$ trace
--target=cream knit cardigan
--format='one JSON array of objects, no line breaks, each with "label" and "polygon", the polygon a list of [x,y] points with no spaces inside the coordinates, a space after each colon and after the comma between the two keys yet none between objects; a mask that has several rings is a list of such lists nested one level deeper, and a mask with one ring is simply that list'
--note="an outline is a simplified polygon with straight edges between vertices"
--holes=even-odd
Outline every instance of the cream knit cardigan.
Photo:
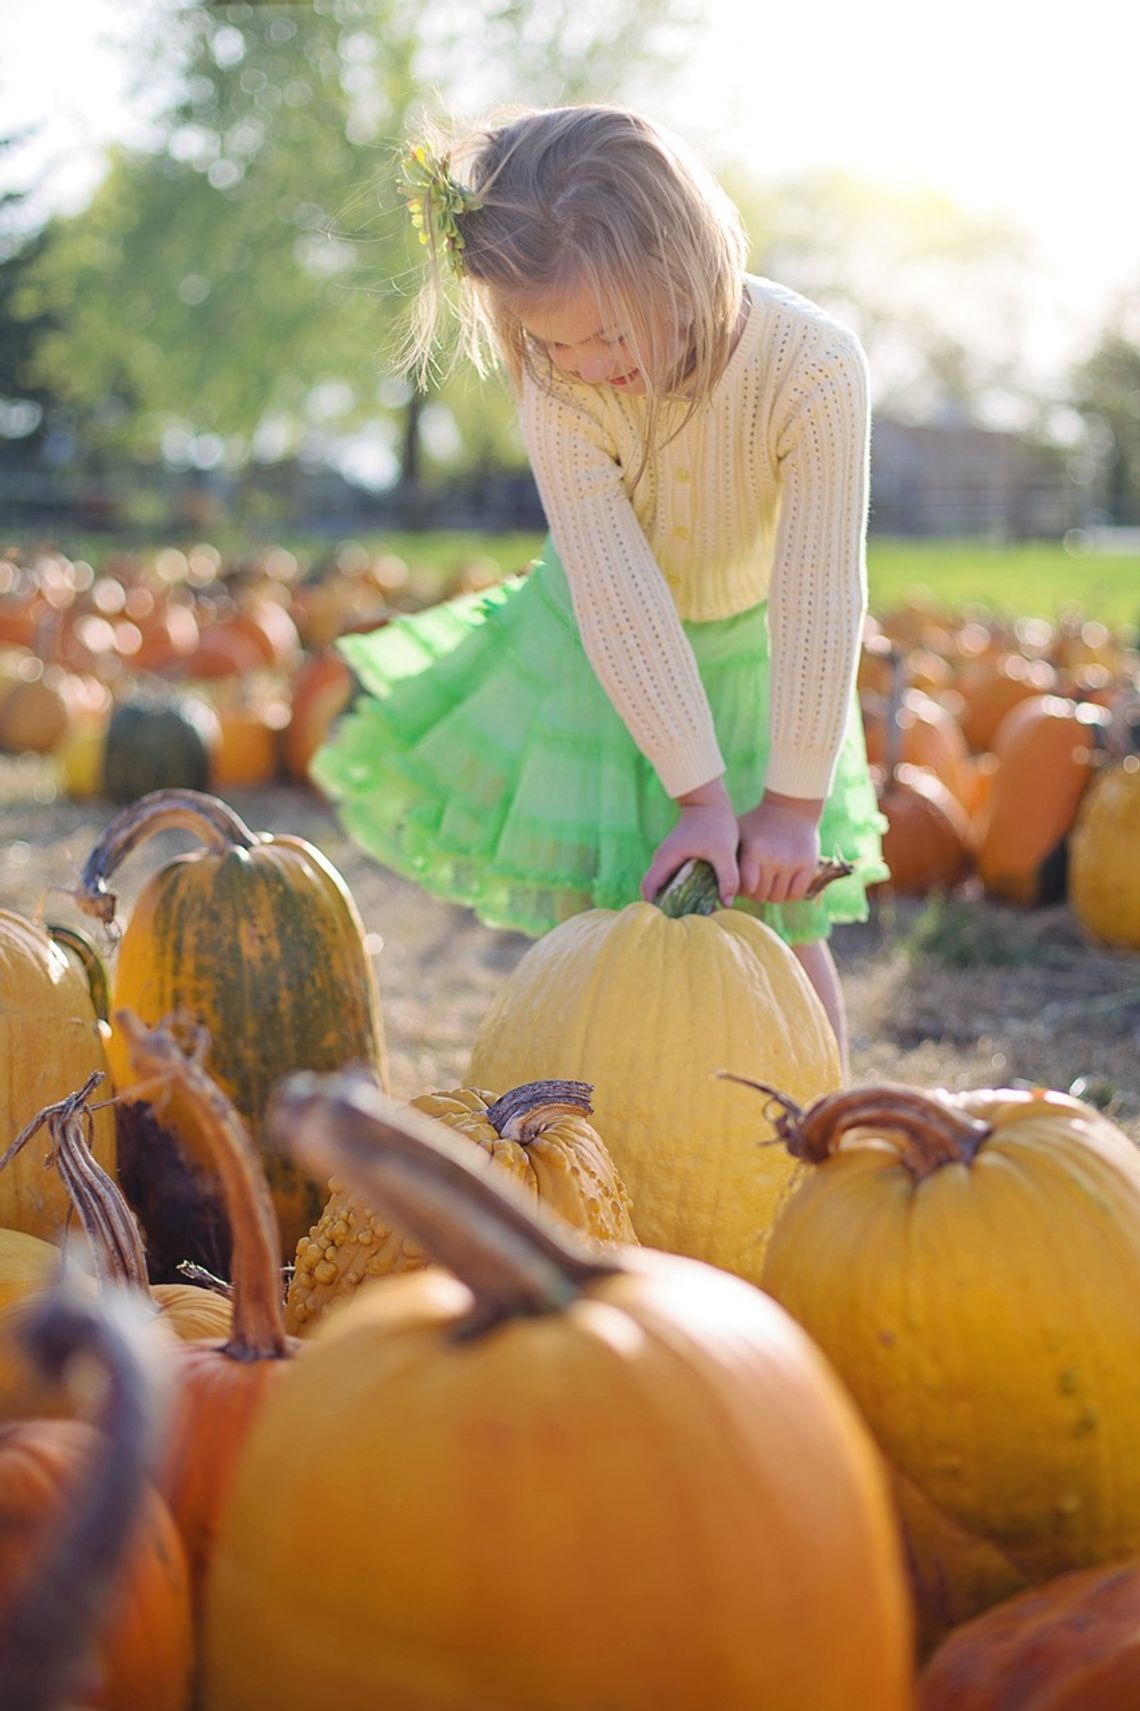
[{"label": "cream knit cardigan", "polygon": [[[639,465],[645,402],[618,389],[555,378],[550,388],[526,381],[520,405],[521,428],[555,545],[565,569],[583,644],[600,682],[668,794],[677,797],[725,771],[710,709],[682,623],[731,617],[767,598],[771,648],[770,751],[765,787],[797,798],[822,798],[828,793],[850,703],[866,596],[865,541],[868,484],[869,418],[865,359],[855,335],[816,305],[774,282],[748,275],[749,316],[713,399],[652,458],[631,497],[621,477]],[[684,417],[684,403],[669,402],[661,418],[665,435]]]}]

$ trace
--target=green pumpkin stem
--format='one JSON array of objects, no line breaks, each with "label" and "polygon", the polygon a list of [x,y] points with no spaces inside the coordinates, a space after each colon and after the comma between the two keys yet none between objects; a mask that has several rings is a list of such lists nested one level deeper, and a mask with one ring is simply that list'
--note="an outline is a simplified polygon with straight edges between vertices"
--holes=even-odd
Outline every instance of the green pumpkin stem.
[{"label": "green pumpkin stem", "polygon": [[64,1284],[35,1300],[18,1333],[45,1379],[64,1379],[74,1362],[95,1360],[107,1374],[95,1443],[80,1489],[69,1494],[41,1551],[0,1617],[0,1703],[6,1711],[50,1711],[65,1703],[78,1703],[90,1661],[90,1645],[102,1628],[118,1588],[119,1571],[136,1535],[134,1525],[147,1499],[148,1484],[160,1438],[166,1391],[165,1366],[148,1338],[146,1324],[121,1301],[92,1300]]},{"label": "green pumpkin stem", "polygon": [[752,1087],[768,1096],[765,1114],[791,1155],[813,1164],[821,1164],[837,1151],[846,1132],[862,1128],[896,1134],[902,1137],[901,1158],[919,1181],[948,1163],[970,1164],[984,1141],[993,1133],[992,1126],[953,1108],[949,1103],[909,1087],[884,1084],[844,1090],[819,1097],[804,1109],[774,1087],[727,1073],[724,1077]]},{"label": "green pumpkin stem", "polygon": [[591,1282],[622,1269],[614,1260],[594,1258],[573,1236],[536,1217],[516,1186],[470,1148],[461,1148],[447,1127],[421,1112],[390,1100],[365,1075],[343,1072],[326,1076],[292,1076],[275,1092],[267,1111],[267,1132],[311,1169],[339,1179],[468,1286],[475,1300],[472,1312],[454,1328],[459,1339],[481,1335],[504,1320],[564,1311]]},{"label": "green pumpkin stem", "polygon": [[179,828],[192,832],[212,852],[223,855],[233,848],[250,849],[263,840],[247,826],[224,801],[207,793],[175,788],[150,792],[128,805],[111,819],[86,860],[73,896],[81,911],[108,925],[115,919],[116,895],[107,889],[107,881],[137,845],[164,829]]},{"label": "green pumpkin stem", "polygon": [[96,1017],[101,1021],[107,1021],[109,1016],[109,985],[106,967],[96,946],[90,937],[80,929],[69,924],[45,922],[45,929],[52,941],[71,951],[83,968]]},{"label": "green pumpkin stem", "polygon": [[668,918],[680,918],[687,915],[711,915],[721,907],[719,885],[715,871],[707,860],[691,859],[684,863],[656,895],[655,904]]},{"label": "green pumpkin stem", "polygon": [[488,1108],[487,1118],[500,1137],[527,1145],[560,1115],[570,1112],[589,1117],[594,1112],[591,1101],[592,1085],[583,1081],[541,1080],[524,1084],[505,1093]]},{"label": "green pumpkin stem", "polygon": [[[669,919],[690,915],[712,916],[721,906],[719,886],[714,868],[704,859],[694,858],[685,862],[657,894],[654,902]],[[854,872],[853,864],[839,857],[821,859],[806,895],[806,899],[814,899],[831,883]]]},{"label": "green pumpkin stem", "polygon": [[224,1352],[235,1360],[250,1361],[287,1356],[292,1346],[285,1329],[278,1222],[265,1174],[247,1128],[233,1104],[201,1065],[207,1043],[204,1029],[192,1029],[192,1050],[185,1051],[169,1025],[148,1029],[131,1011],[118,1011],[113,1019],[127,1045],[130,1063],[140,1082],[119,1096],[154,1103],[165,1090],[176,1090],[218,1175],[232,1236],[233,1302],[232,1328]]}]

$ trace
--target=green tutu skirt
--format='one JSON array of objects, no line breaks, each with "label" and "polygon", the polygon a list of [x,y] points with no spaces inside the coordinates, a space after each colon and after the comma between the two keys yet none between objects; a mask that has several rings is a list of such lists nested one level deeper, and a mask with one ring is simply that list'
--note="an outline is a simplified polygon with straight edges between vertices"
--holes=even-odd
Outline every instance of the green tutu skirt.
[{"label": "green tutu skirt", "polygon": [[[635,900],[655,849],[675,823],[677,810],[601,688],[582,646],[563,569],[550,541],[532,572],[337,642],[364,690],[311,762],[311,776],[337,807],[346,830],[379,862],[441,897],[469,906],[487,924],[537,937],[576,912],[593,907],[619,908]],[[762,792],[767,757],[769,650],[764,604],[729,619],[685,625],[714,716],[730,794],[739,813],[756,806]],[[792,943],[825,938],[832,924],[867,918],[866,885],[888,876],[879,845],[883,826],[867,769],[861,721],[854,698],[832,788],[820,825],[822,852],[854,862],[855,873],[830,885],[818,899],[784,905],[738,902]]]}]

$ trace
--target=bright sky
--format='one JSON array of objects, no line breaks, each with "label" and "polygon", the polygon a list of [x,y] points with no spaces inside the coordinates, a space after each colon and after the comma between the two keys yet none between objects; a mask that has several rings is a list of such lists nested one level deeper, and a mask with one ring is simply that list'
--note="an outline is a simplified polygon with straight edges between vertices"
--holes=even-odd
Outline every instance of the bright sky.
[{"label": "bright sky", "polygon": [[[915,0],[780,0],[705,0],[706,44],[653,110],[716,159],[732,153],[748,159],[759,176],[778,178],[809,166],[841,165],[859,177],[941,188],[967,209],[1004,212],[1038,239],[1043,270],[1073,321],[1075,305],[1089,303],[1089,323],[1113,289],[1140,288],[1140,134],[1136,69],[1140,59],[1140,8],[1117,0],[1086,0],[1055,12],[1032,0],[961,0],[937,8]],[[138,102],[128,98],[121,51],[144,0],[4,0],[0,77],[0,109],[5,134],[24,123],[40,125],[40,136],[18,156],[24,170],[49,162],[52,205],[79,207],[98,181],[100,151],[110,140],[139,134]]]},{"label": "bright sky", "polygon": [[970,211],[1003,213],[1036,238],[1044,268],[1056,277],[1060,300],[1103,299],[1115,288],[1140,289],[1140,8],[1117,0],[1080,0],[1077,6],[1052,9],[1030,0],[959,0],[937,7],[915,0],[753,0],[707,0],[708,41],[671,104],[674,127],[703,130],[711,143],[743,154],[761,176],[781,177],[810,166],[842,166],[858,176],[894,184],[935,186]]}]

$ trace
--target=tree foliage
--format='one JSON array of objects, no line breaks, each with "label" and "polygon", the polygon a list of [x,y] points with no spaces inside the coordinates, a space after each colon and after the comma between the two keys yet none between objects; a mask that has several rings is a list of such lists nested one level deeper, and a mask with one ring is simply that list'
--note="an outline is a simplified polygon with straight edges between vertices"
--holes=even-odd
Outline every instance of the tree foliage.
[{"label": "tree foliage", "polygon": [[869,355],[878,406],[899,418],[922,422],[947,411],[980,422],[1020,404],[1022,418],[1031,418],[1036,406],[1024,338],[1025,312],[1034,266],[1026,236],[1003,222],[965,211],[948,196],[932,189],[883,187],[835,169],[813,171],[762,185],[739,170],[726,175],[752,237],[754,266],[822,304],[857,328]]},{"label": "tree foliage", "polygon": [[1074,401],[1089,426],[1092,444],[1103,466],[1103,490],[1110,512],[1118,522],[1140,524],[1140,313],[1137,309],[1138,297],[1134,294],[1114,307],[1092,353],[1078,367],[1074,376]]},{"label": "tree foliage", "polygon": [[[118,152],[89,208],[57,226],[13,294],[12,313],[39,326],[34,376],[69,401],[94,432],[151,455],[173,431],[238,464],[252,452],[328,452],[367,422],[378,459],[396,452],[407,393],[390,379],[395,330],[416,279],[417,258],[391,169],[409,129],[425,108],[492,105],[522,91],[535,104],[615,94],[613,68],[666,49],[671,0],[519,0],[487,6],[468,0],[316,0],[306,5],[203,5],[161,0],[140,43],[140,76],[168,81],[173,96],[152,152]],[[511,440],[510,411],[492,389],[476,414],[466,392],[457,389],[453,403],[478,457]]]}]

